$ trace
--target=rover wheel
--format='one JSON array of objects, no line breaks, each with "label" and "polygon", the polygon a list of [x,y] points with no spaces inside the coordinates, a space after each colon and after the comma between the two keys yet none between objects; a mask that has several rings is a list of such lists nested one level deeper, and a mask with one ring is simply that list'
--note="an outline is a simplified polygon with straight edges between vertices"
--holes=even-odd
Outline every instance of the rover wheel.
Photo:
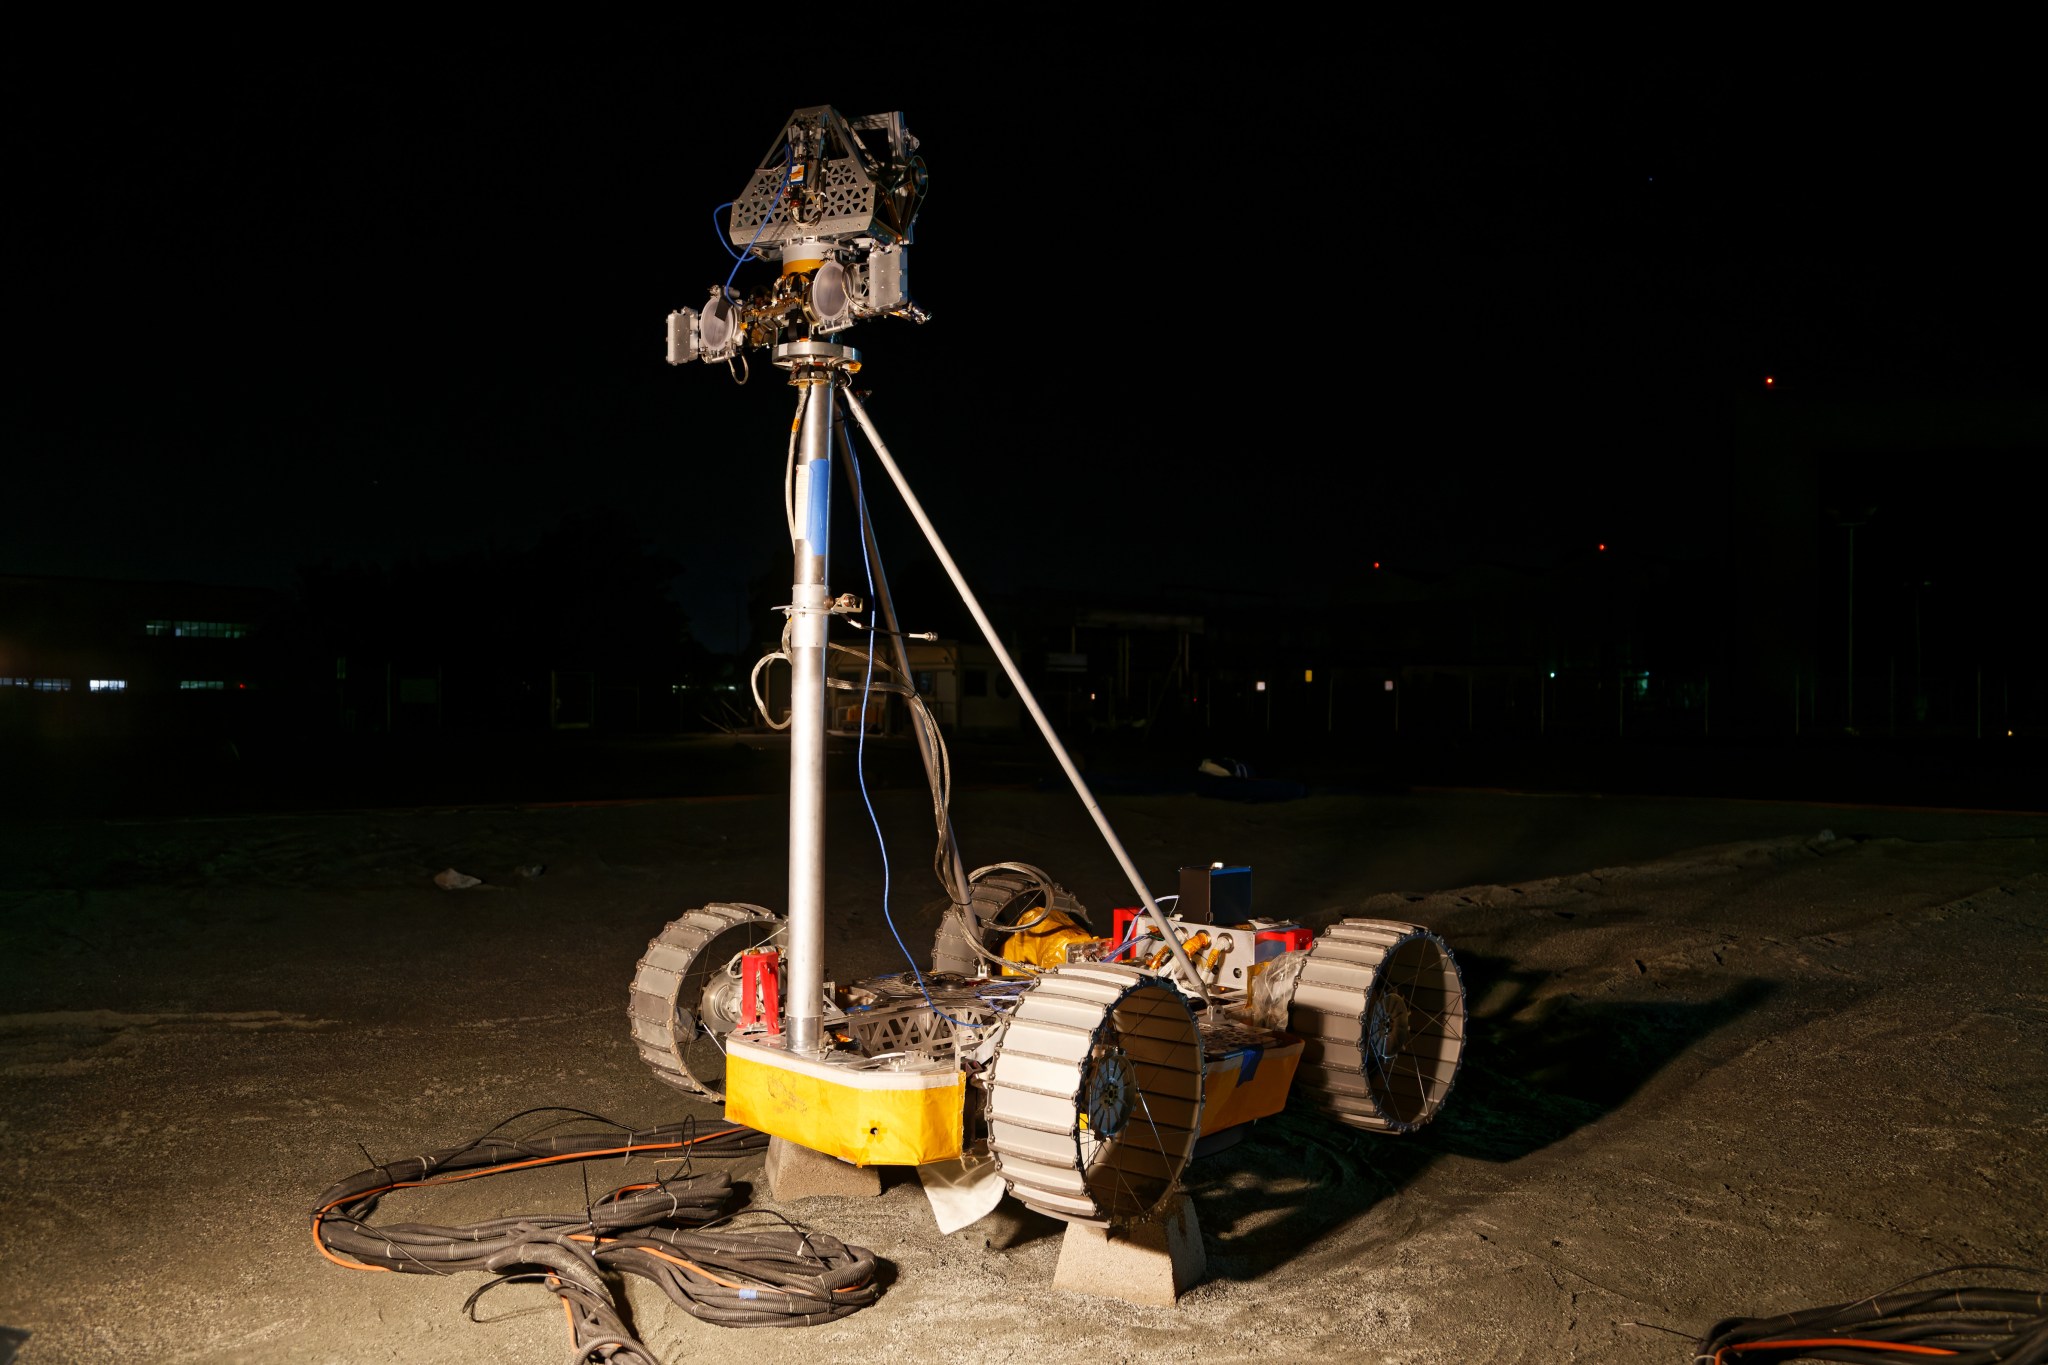
[{"label": "rover wheel", "polygon": [[1451,950],[1440,937],[1419,925],[1348,918],[1316,938],[1294,991],[1288,1015],[1290,1029],[1307,1042],[1295,1088],[1324,1112],[1353,1127],[1387,1133],[1406,1133],[1427,1123],[1440,1111],[1456,1079],[1465,1047],[1466,1007],[1462,979]]},{"label": "rover wheel", "polygon": [[660,1080],[693,1095],[722,1102],[725,1061],[722,1038],[737,1026],[740,1002],[740,959],[743,953],[771,945],[784,931],[784,922],[762,907],[749,904],[714,904],[682,914],[653,939],[636,967],[630,992],[629,1021],[637,1050]]},{"label": "rover wheel", "polygon": [[1025,991],[999,1042],[988,1075],[987,1121],[991,1148],[1010,1192],[1028,1206],[1060,1219],[1099,1225],[1126,1224],[1155,1217],[1171,1194],[1200,1132],[1204,1051],[1188,999],[1167,981],[1129,966],[1095,963],[1043,972]]},{"label": "rover wheel", "polygon": [[[1079,900],[1040,869],[1029,864],[1010,862],[979,868],[969,875],[971,905],[981,948],[990,955],[1001,956],[1004,940],[1010,933],[1028,930],[1042,918],[1046,907],[1065,914],[1084,927],[1090,923],[1087,911]],[[955,909],[947,907],[935,940],[932,962],[934,971],[969,976],[977,974],[988,962],[969,945],[968,933]]]}]

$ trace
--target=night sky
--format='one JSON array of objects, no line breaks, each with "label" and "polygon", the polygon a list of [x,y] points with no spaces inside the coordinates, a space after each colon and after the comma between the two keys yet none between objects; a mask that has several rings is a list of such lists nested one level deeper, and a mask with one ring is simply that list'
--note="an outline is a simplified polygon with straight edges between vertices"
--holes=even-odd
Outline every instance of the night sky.
[{"label": "night sky", "polygon": [[[1971,448],[1971,424],[2040,423],[2043,332],[2037,93],[2021,71],[1901,44],[1884,52],[1634,54],[1555,43],[1477,53],[1459,45],[1247,41],[1221,31],[949,51],[850,38],[861,59],[717,63],[681,28],[559,58],[158,67],[139,60],[55,69],[19,92],[10,128],[17,244],[2,571],[292,585],[299,567],[529,544],[568,511],[616,512],[684,567],[675,589],[707,644],[734,648],[748,581],[781,565],[780,477],[791,394],[764,362],[741,389],[720,369],[663,364],[663,317],[726,275],[712,210],[739,190],[795,106],[905,110],[932,174],[910,276],[931,323],[859,325],[872,413],[973,577],[998,592],[1042,584],[1113,594],[1339,583],[1369,558],[1432,574],[1477,561],[1542,567],[1601,539],[1676,560],[1724,554],[1728,449],[1749,406],[1927,403],[1938,447]],[[1903,546],[2022,537],[2025,469],[1884,456],[1823,496],[1879,503]],[[878,508],[887,549],[914,561],[907,520]]]}]

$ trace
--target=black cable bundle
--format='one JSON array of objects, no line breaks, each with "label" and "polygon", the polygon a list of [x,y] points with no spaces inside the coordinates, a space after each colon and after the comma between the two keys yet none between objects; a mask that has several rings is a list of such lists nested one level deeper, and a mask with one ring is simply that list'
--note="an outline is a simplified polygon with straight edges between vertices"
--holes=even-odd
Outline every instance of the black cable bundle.
[{"label": "black cable bundle", "polygon": [[418,1223],[374,1225],[367,1221],[381,1197],[395,1190],[445,1184],[523,1168],[614,1156],[678,1160],[742,1156],[765,1148],[766,1135],[741,1126],[686,1123],[639,1131],[575,1132],[512,1139],[496,1132],[527,1113],[565,1112],[610,1123],[581,1111],[527,1110],[466,1144],[421,1156],[372,1165],[323,1191],[311,1216],[314,1238],[323,1255],[345,1268],[419,1274],[492,1273],[495,1277],[470,1296],[466,1312],[491,1288],[510,1282],[541,1282],[562,1298],[578,1365],[592,1358],[618,1365],[659,1365],[649,1350],[633,1337],[601,1272],[608,1269],[640,1275],[659,1285],[678,1305],[700,1318],[730,1326],[794,1326],[833,1321],[873,1302],[878,1295],[871,1252],[795,1226],[745,1230],[700,1226],[730,1217],[735,1194],[728,1172],[685,1169],[679,1174],[621,1187],[577,1212],[516,1215],[461,1227]]},{"label": "black cable bundle", "polygon": [[1731,1317],[1716,1323],[1696,1345],[1696,1365],[1766,1365],[1797,1360],[1843,1361],[1869,1365],[2048,1365],[2048,1294],[2000,1287],[1908,1288],[1930,1279],[1970,1271],[1994,1270],[2038,1277],[2039,1271],[2007,1265],[1965,1265],[1920,1276],[1866,1299],[1764,1318]]},{"label": "black cable bundle", "polygon": [[618,1266],[657,1281],[674,1301],[701,1319],[730,1326],[806,1326],[835,1320],[877,1300],[874,1254],[832,1236],[789,1225],[773,1229],[660,1230],[605,1246],[600,1256],[640,1249],[667,1253],[654,1261],[620,1259]]}]

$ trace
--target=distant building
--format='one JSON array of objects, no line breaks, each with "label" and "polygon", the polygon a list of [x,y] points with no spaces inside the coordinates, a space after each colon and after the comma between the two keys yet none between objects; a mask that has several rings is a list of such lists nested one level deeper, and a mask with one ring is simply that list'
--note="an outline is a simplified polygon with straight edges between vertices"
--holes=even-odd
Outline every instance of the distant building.
[{"label": "distant building", "polygon": [[234,586],[0,575],[0,733],[58,738],[76,735],[107,735],[216,725],[236,698],[267,682],[263,634],[279,614],[280,598],[269,590]]},{"label": "distant building", "polygon": [[1024,720],[1022,704],[989,646],[948,640],[910,643],[907,652],[918,690],[944,729],[965,733],[1008,733],[1017,731]]}]

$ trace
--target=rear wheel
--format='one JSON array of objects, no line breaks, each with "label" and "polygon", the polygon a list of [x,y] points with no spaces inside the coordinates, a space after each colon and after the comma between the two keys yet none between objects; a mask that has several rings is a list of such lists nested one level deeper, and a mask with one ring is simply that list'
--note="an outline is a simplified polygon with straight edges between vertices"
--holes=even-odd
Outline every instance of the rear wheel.
[{"label": "rear wheel", "polygon": [[974,926],[972,934],[963,922],[959,907],[948,905],[936,937],[932,959],[934,971],[972,977],[991,964],[988,957],[1001,958],[1005,939],[1011,934],[1031,930],[1045,918],[1048,910],[1058,912],[1085,927],[1089,922],[1088,912],[1076,897],[1034,865],[1008,861],[983,867],[970,874],[971,910]]},{"label": "rear wheel", "polygon": [[784,922],[762,906],[737,903],[711,905],[684,913],[650,941],[646,955],[637,963],[629,998],[629,1021],[636,1048],[659,1080],[687,1093],[716,1101],[724,1099],[725,1058],[722,1038],[737,1026],[740,1007],[740,958],[746,953],[775,945],[784,933]]}]

